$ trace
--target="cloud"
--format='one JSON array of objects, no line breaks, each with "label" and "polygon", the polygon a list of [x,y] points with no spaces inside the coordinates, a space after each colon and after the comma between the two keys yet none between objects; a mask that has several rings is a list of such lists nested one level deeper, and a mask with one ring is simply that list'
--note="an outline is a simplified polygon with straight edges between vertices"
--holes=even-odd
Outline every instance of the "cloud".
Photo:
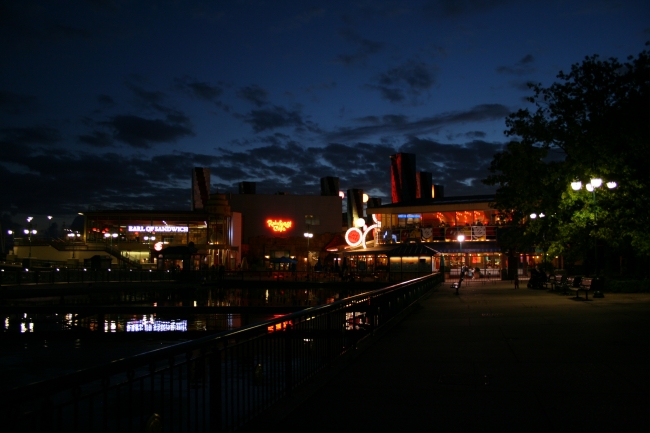
[{"label": "cloud", "polygon": [[256,110],[251,110],[247,115],[243,116],[244,122],[250,124],[255,132],[258,133],[263,131],[290,127],[297,128],[299,131],[304,130],[317,131],[318,129],[313,123],[304,121],[300,112],[296,111],[291,111],[279,106],[273,106],[269,108]]},{"label": "cloud", "polygon": [[188,77],[178,78],[174,80],[177,87],[178,87],[193,97],[200,100],[211,102],[217,102],[218,98],[223,94],[224,90],[222,86],[218,85],[213,85],[209,83],[196,80]]},{"label": "cloud", "polygon": [[115,102],[113,98],[111,96],[103,94],[101,94],[97,96],[97,102],[98,102],[103,105],[113,105]]},{"label": "cloud", "polygon": [[131,82],[126,82],[125,84],[128,89],[136,96],[138,103],[142,103],[146,105],[154,108],[159,111],[165,111],[168,110],[161,105],[166,98],[165,94],[161,91],[150,91],[146,90],[141,86],[135,83]]},{"label": "cloud", "polygon": [[534,63],[534,57],[530,54],[528,54],[513,65],[515,66],[500,66],[496,68],[496,72],[503,74],[507,74],[520,76],[529,74],[535,72]]},{"label": "cloud", "polygon": [[343,64],[347,66],[351,66],[357,64],[364,64],[369,57],[382,51],[386,47],[385,43],[362,38],[358,33],[350,29],[343,29],[338,33],[341,37],[355,47],[355,51],[350,54],[340,54],[333,62]]},{"label": "cloud", "polygon": [[7,91],[0,91],[0,112],[9,115],[20,115],[28,111],[34,110],[36,105],[36,99],[34,96],[15,93]]},{"label": "cloud", "polygon": [[531,92],[530,85],[533,83],[529,81],[522,81],[516,80],[514,81],[510,81],[510,83],[509,83],[511,87],[520,91]]},{"label": "cloud", "polygon": [[471,131],[464,133],[463,136],[469,138],[484,138],[486,137],[486,133],[481,131]]},{"label": "cloud", "polygon": [[51,23],[47,28],[47,35],[48,39],[92,39],[92,32],[88,30],[81,28],[58,23]]},{"label": "cloud", "polygon": [[61,140],[61,135],[58,130],[50,127],[36,126],[38,127],[20,127],[4,128],[0,129],[0,143],[4,147],[7,145],[18,146],[41,145],[51,145]]},{"label": "cloud", "polygon": [[338,131],[328,134],[327,138],[331,141],[353,141],[368,137],[379,135],[392,135],[403,134],[414,135],[430,133],[439,131],[443,127],[461,123],[488,121],[499,119],[503,119],[511,112],[508,108],[500,104],[481,104],[464,111],[457,111],[444,113],[434,116],[423,118],[417,120],[407,121],[402,117],[399,122],[394,122],[391,117],[384,116],[382,123],[368,126],[361,126],[353,128],[343,128]]},{"label": "cloud", "polygon": [[308,7],[306,10],[287,16],[276,25],[271,27],[271,31],[282,32],[292,31],[306,26],[318,19],[322,18],[326,14],[326,10],[320,7]]},{"label": "cloud", "polygon": [[83,135],[78,135],[78,141],[83,144],[86,144],[91,146],[100,148],[105,147],[109,147],[113,145],[113,140],[110,134],[100,131],[96,131],[91,134]]},{"label": "cloud", "polygon": [[136,148],[149,148],[155,143],[168,143],[175,142],[181,138],[194,135],[194,133],[190,127],[189,119],[182,115],[175,114],[168,115],[166,119],[149,119],[134,115],[120,115],[112,117],[109,121],[99,123],[108,127],[113,131],[114,138]]},{"label": "cloud", "polygon": [[445,192],[446,196],[459,195],[466,195],[470,191],[472,195],[493,193],[495,188],[484,185],[481,181],[489,175],[489,166],[495,153],[503,149],[504,143],[492,143],[480,140],[474,140],[460,145],[456,144],[446,144],[426,139],[412,138],[400,148],[400,152],[415,153],[418,171],[426,171],[431,172],[434,183],[445,186]]},{"label": "cloud", "polygon": [[367,86],[368,88],[378,90],[383,98],[394,103],[399,103],[404,102],[409,96],[413,103],[417,102],[417,98],[431,88],[435,83],[435,75],[433,67],[423,62],[412,60],[406,62],[379,75],[376,79],[376,83]]},{"label": "cloud", "polygon": [[258,107],[260,107],[268,103],[268,98],[269,94],[266,90],[256,85],[252,85],[250,86],[243,87],[237,92],[237,96],[244,100],[252,103]]},{"label": "cloud", "polygon": [[424,3],[423,8],[424,12],[435,17],[456,17],[485,12],[515,2],[514,0],[429,0]]}]

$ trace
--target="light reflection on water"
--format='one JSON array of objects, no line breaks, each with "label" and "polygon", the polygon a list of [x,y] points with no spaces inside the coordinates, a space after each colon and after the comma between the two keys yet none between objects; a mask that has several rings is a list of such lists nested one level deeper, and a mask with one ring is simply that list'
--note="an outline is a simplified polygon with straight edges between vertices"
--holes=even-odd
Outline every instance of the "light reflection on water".
[{"label": "light reflection on water", "polygon": [[[145,315],[119,314],[100,316],[82,316],[71,314],[58,315],[37,313],[29,315],[25,314],[10,315],[5,317],[0,332],[25,334],[46,331],[93,331],[107,333],[153,333],[160,332],[221,331],[236,329],[242,326],[241,314],[196,314],[183,317],[155,314]],[[253,306],[302,306],[307,307],[333,302],[341,297],[338,289],[305,289],[291,290],[284,288],[262,288],[257,290],[249,289],[227,289],[207,290],[199,289],[187,293],[144,299],[136,305],[149,306],[210,306],[221,307],[236,306],[240,307]],[[84,305],[120,305],[122,301],[132,302],[133,299],[117,299],[112,294],[109,298],[87,297],[66,297],[66,301]],[[248,324],[272,318],[273,317],[261,315],[248,315]],[[22,305],[35,305],[30,302]]]},{"label": "light reflection on water", "polygon": [[[219,331],[235,329],[241,327],[241,316],[237,314],[201,314],[193,315],[190,319],[168,318],[158,317],[154,314],[140,316],[118,315],[107,315],[103,321],[98,321],[96,317],[77,318],[70,313],[58,318],[43,315],[23,316],[24,317],[10,316],[4,317],[2,333],[32,333],[42,331],[68,331],[77,330],[98,331],[102,330],[104,333],[173,332],[202,331]],[[270,318],[261,316],[254,319],[260,321]]]}]

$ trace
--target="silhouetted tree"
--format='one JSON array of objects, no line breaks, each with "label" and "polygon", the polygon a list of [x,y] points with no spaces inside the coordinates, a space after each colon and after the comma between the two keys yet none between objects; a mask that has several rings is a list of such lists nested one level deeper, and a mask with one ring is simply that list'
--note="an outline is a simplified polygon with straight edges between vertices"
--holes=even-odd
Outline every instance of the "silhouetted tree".
[{"label": "silhouetted tree", "polygon": [[[512,217],[512,221],[526,240],[546,244],[550,254],[563,254],[575,258],[586,255],[593,238],[622,251],[631,251],[643,256],[650,256],[650,238],[646,234],[650,221],[650,204],[647,198],[650,185],[647,163],[650,158],[650,54],[644,50],[636,58],[631,56],[623,64],[616,59],[600,60],[597,55],[585,58],[581,63],[572,65],[570,73],[559,72],[558,81],[547,88],[537,84],[530,85],[534,95],[526,99],[535,105],[535,110],[522,109],[508,116],[506,134],[514,139],[503,152],[496,154],[490,168],[492,174],[482,181],[487,185],[498,185],[495,207]],[[584,191],[573,191],[570,186],[571,181],[580,180],[585,184],[592,176],[618,182],[617,189],[599,188],[595,202],[593,195]],[[525,217],[533,212],[544,212],[549,218],[532,222]]]}]

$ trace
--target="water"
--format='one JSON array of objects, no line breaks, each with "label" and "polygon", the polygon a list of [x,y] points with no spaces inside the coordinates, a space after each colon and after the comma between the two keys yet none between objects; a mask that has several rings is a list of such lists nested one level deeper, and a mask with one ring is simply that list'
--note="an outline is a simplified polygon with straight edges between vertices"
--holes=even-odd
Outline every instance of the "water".
[{"label": "water", "polygon": [[[116,295],[110,293],[66,296],[64,306],[59,298],[39,298],[12,300],[10,305],[14,312],[3,315],[0,343],[0,388],[7,389],[109,362],[221,331],[236,329],[246,323],[254,323],[276,317],[278,312],[247,314],[245,321],[239,313],[211,314],[207,313],[187,314],[193,307],[308,307],[332,302],[352,292],[341,293],[339,288],[334,287],[319,289],[280,288],[230,289],[207,289],[199,287],[194,290],[168,292],[145,292]],[[41,312],[37,313],[15,313],[22,307],[47,306],[65,311],[65,305],[77,306],[107,306],[124,308],[124,313],[103,315]],[[181,307],[178,312],[135,314],[129,312],[129,307]],[[365,291],[361,285],[355,292]]]}]

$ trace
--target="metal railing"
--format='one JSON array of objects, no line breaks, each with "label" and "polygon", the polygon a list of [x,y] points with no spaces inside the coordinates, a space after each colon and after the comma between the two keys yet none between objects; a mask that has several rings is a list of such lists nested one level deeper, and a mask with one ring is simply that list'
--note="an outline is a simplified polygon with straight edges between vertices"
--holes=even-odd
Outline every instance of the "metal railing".
[{"label": "metal railing", "polygon": [[53,284],[65,283],[114,282],[165,282],[174,281],[197,282],[214,282],[222,280],[297,282],[337,282],[346,281],[392,283],[408,280],[429,274],[425,272],[368,272],[347,274],[342,277],[339,273],[334,272],[292,271],[275,271],[271,270],[257,271],[230,271],[220,272],[216,269],[185,271],[180,270],[136,269],[117,268],[113,269],[95,269],[82,267],[74,268],[61,267],[57,268],[25,268],[18,266],[8,266],[0,269],[0,285],[7,286]]},{"label": "metal railing", "polygon": [[174,432],[235,431],[344,355],[415,302],[442,281],[439,273],[394,285],[235,330],[179,344],[60,377],[0,392],[0,424],[5,432],[44,431],[76,432],[81,431],[128,432],[153,431]]}]

